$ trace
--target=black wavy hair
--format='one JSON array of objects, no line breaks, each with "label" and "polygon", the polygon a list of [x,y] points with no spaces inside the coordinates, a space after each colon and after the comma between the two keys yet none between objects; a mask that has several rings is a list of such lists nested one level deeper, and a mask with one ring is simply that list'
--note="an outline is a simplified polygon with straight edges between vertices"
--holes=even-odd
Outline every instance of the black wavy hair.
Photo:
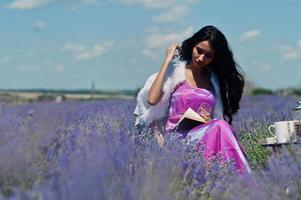
[{"label": "black wavy hair", "polygon": [[189,62],[191,61],[192,55],[193,47],[199,43],[199,42],[208,40],[215,52],[214,59],[207,66],[211,71],[215,72],[218,77],[220,87],[220,91],[223,104],[223,116],[226,121],[231,124],[232,122],[232,115],[236,113],[239,109],[239,103],[242,97],[243,89],[245,83],[242,70],[240,66],[236,63],[234,59],[233,54],[229,46],[226,38],[222,32],[215,27],[210,25],[202,28],[191,37],[183,41],[181,48],[179,53],[180,59]]}]

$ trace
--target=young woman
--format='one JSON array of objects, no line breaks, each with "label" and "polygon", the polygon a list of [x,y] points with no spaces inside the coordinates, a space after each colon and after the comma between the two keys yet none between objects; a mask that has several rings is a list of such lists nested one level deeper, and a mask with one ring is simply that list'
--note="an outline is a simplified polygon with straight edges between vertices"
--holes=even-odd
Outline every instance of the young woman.
[{"label": "young woman", "polygon": [[[227,41],[223,33],[213,26],[207,26],[202,28],[191,37],[187,39],[183,42],[181,47],[174,43],[167,49],[165,58],[159,72],[152,75],[148,78],[144,86],[139,92],[137,96],[137,105],[134,113],[137,117],[136,122],[137,127],[142,124],[154,128],[159,128],[163,126],[163,134],[172,134],[176,133],[189,142],[197,141],[197,145],[204,154],[207,159],[218,154],[221,155],[224,161],[230,160],[234,161],[236,169],[241,172],[250,172],[245,154],[242,149],[231,125],[232,121],[232,116],[239,110],[239,102],[243,93],[244,79],[241,73],[238,71],[239,67],[235,62]],[[185,130],[178,130],[176,124],[188,108],[190,108],[206,119],[206,123],[201,123]],[[163,145],[164,139],[161,133],[155,135],[160,145]],[[179,57],[175,54],[179,50]]]}]

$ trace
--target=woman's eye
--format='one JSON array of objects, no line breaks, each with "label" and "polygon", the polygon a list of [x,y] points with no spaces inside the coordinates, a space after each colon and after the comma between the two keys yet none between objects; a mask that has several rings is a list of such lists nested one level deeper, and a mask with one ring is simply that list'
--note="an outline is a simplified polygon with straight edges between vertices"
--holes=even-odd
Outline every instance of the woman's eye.
[{"label": "woman's eye", "polygon": [[198,54],[202,54],[203,52],[203,50],[199,48],[197,48],[197,50]]},{"label": "woman's eye", "polygon": [[198,54],[202,55],[200,54],[204,54],[204,56],[210,59],[214,57],[213,56],[211,53],[205,53],[203,49],[199,48],[196,48],[198,53]]}]

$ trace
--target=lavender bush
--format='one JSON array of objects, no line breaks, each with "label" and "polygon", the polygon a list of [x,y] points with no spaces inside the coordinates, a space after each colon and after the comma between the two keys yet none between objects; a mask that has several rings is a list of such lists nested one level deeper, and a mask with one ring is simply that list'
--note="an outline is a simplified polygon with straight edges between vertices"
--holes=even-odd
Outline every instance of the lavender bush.
[{"label": "lavender bush", "polygon": [[300,160],[301,149],[297,146],[285,149],[279,155],[271,155],[262,147],[258,144],[258,140],[268,136],[267,126],[274,121],[292,119],[291,111],[297,97],[256,96],[258,97],[244,97],[241,104],[241,109],[234,119],[233,125],[247,153],[253,172],[250,176],[237,175],[233,170],[232,163],[221,165],[218,159],[207,162],[197,150],[195,145],[187,145],[172,134],[166,135],[166,145],[162,150],[153,139],[151,130],[146,130],[139,132],[133,127],[134,119],[133,112],[135,104],[135,100],[107,100],[84,102],[65,102],[61,103],[49,102],[20,105],[14,105],[0,104],[0,161],[0,199],[121,199],[243,199],[266,199],[268,194],[272,192],[274,196],[269,196],[270,199],[300,199],[301,188],[300,183]]}]

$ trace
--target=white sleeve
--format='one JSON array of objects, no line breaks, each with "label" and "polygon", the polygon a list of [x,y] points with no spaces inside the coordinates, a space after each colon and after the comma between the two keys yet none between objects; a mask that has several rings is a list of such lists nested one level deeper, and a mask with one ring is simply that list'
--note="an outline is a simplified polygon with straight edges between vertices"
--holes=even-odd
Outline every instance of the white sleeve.
[{"label": "white sleeve", "polygon": [[151,87],[159,72],[152,74],[146,81],[143,87],[139,92],[137,95],[137,104],[134,113],[136,116],[136,120],[135,125],[139,124],[141,122],[145,122],[146,124],[150,123],[155,119],[159,119],[163,117],[165,117],[164,116],[168,110],[168,106],[170,95],[171,92],[173,87],[172,82],[173,82],[172,78],[172,74],[173,76],[175,72],[175,67],[179,65],[179,61],[175,59],[171,62],[170,62],[167,70],[164,76],[162,91],[163,89],[163,95],[160,100],[156,105],[152,105],[148,104],[148,95]]},{"label": "white sleeve", "polygon": [[146,112],[150,105],[148,103],[148,94],[151,87],[154,81],[158,74],[159,73],[154,73],[156,74],[152,74],[146,81],[144,85],[140,91],[138,93],[136,99],[137,103],[136,107],[134,111],[134,115],[136,115],[136,120],[135,125],[137,125],[141,120],[141,116]]}]

